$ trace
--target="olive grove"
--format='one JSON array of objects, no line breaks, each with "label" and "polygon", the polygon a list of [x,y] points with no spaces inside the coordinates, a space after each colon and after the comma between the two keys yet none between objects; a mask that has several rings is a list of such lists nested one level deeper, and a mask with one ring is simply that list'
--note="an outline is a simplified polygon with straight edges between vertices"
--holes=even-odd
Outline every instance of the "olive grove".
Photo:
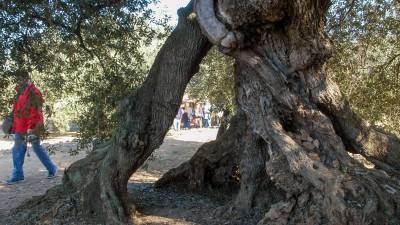
[{"label": "olive grove", "polygon": [[[394,135],[367,124],[355,113],[335,82],[328,74],[327,61],[331,57],[334,47],[326,29],[327,23],[332,22],[326,19],[331,0],[302,0],[286,1],[264,0],[241,1],[237,0],[195,0],[178,11],[179,21],[162,46],[143,84],[120,102],[115,115],[118,121],[111,139],[98,146],[85,158],[71,165],[65,172],[62,184],[51,189],[44,195],[27,201],[12,212],[20,223],[61,224],[71,223],[94,224],[125,224],[134,223],[135,202],[128,202],[127,183],[132,175],[161,144],[176,114],[189,81],[199,69],[199,65],[213,45],[234,60],[233,70],[235,101],[237,112],[228,130],[215,141],[202,146],[190,161],[169,172],[156,184],[160,187],[171,185],[188,185],[192,191],[201,191],[205,185],[237,185],[238,190],[234,200],[236,208],[246,211],[261,203],[266,213],[260,224],[400,224],[400,185],[399,180],[400,140]],[[360,154],[375,164],[375,169],[367,169],[359,162],[350,157],[349,152]],[[352,11],[343,10],[344,17]],[[339,11],[341,6],[333,4]],[[397,63],[395,57],[390,63]]]}]

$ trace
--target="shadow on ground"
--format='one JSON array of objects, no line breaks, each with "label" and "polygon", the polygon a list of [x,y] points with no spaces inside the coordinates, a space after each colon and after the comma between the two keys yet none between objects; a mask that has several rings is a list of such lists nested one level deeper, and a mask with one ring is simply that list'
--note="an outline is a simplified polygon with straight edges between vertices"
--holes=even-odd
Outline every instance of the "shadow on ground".
[{"label": "shadow on ground", "polygon": [[[230,198],[220,197],[218,192],[203,194],[187,193],[172,189],[154,189],[154,182],[170,169],[178,166],[189,159],[203,143],[214,139],[218,129],[194,129],[189,131],[172,132],[166,138],[162,146],[154,151],[153,155],[132,177],[128,185],[130,200],[136,205],[137,213],[137,224],[144,225],[158,225],[162,224],[181,225],[195,224],[220,225],[228,224],[237,225],[249,225],[256,224],[262,213],[257,212],[246,216],[237,214],[234,209],[230,214],[231,206]],[[51,180],[45,179],[47,173],[44,168],[33,153],[26,161],[24,168],[26,181],[20,184],[11,186],[0,183],[0,225],[7,225],[9,211],[20,204],[26,199],[43,194],[50,188],[61,183],[63,170],[72,163],[84,157],[85,153],[71,157],[69,150],[75,147],[77,142],[72,139],[54,138],[48,143],[56,146],[56,154],[51,156],[61,170],[58,178]],[[4,181],[11,172],[12,166],[10,150],[5,148],[4,142],[12,146],[12,140],[0,140],[0,149],[7,149],[0,151],[0,179]]]},{"label": "shadow on ground", "polygon": [[224,193],[218,190],[208,190],[207,193],[192,193],[172,188],[162,189],[154,187],[154,182],[170,169],[177,167],[182,163],[190,159],[203,142],[184,141],[173,139],[167,139],[162,147],[154,152],[154,157],[147,161],[141,169],[133,175],[128,186],[130,201],[135,205],[137,212],[135,224],[144,225],[158,225],[162,224],[175,225],[189,225],[193,224],[210,225],[255,225],[264,215],[265,211],[256,209],[248,214],[240,214],[232,206],[232,193]]}]

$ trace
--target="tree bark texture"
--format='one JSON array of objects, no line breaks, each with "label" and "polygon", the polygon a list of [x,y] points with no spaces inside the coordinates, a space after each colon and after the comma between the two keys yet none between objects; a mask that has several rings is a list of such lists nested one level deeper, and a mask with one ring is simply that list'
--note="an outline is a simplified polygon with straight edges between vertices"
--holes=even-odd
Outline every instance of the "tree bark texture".
[{"label": "tree bark texture", "polygon": [[[287,29],[283,31],[279,29],[269,31],[248,50],[243,50],[234,55],[237,60],[235,76],[238,102],[240,108],[246,115],[253,133],[263,139],[268,146],[269,157],[266,168],[269,176],[277,187],[285,191],[287,196],[286,200],[272,206],[260,224],[393,224],[399,223],[399,187],[397,181],[376,172],[368,170],[348,156],[344,143],[335,126],[348,123],[340,115],[333,118],[320,108],[310,92],[313,87],[309,85],[318,79],[323,82],[327,80],[322,64],[326,59],[325,37],[320,35],[321,15],[314,15],[324,9],[312,5],[302,4],[297,5],[293,2],[293,13],[297,20],[295,24],[289,23]],[[313,18],[304,18],[302,13],[315,11]],[[337,124],[333,123],[334,119],[342,120]]]},{"label": "tree bark texture", "polygon": [[[216,4],[210,4],[211,0],[197,0],[196,5],[198,20],[203,32],[213,44],[219,45],[222,51],[236,58],[235,73],[235,83],[236,95],[239,112],[245,115],[249,131],[243,138],[245,144],[240,151],[241,190],[236,200],[249,208],[262,179],[269,179],[271,187],[286,193],[284,199],[275,203],[269,207],[264,219],[258,224],[400,224],[400,183],[397,178],[400,152],[398,138],[365,126],[350,109],[337,87],[326,75],[324,65],[331,52],[331,44],[324,31],[324,20],[330,1],[326,0],[302,1],[265,1],[260,0],[248,1],[228,0],[220,1]],[[380,169],[368,169],[348,155],[347,151],[355,151],[373,160]]]},{"label": "tree bark texture", "polygon": [[228,109],[224,109],[223,112],[217,134],[216,138],[220,137],[223,134],[227,131],[229,124],[230,119],[229,121],[230,114],[229,116],[230,113]]},{"label": "tree bark texture", "polygon": [[70,223],[87,224],[127,224],[132,223],[133,206],[127,201],[127,183],[132,174],[141,166],[154,150],[161,145],[166,134],[180,105],[187,84],[191,78],[198,70],[198,65],[211,46],[206,37],[202,35],[196,20],[190,19],[189,15],[192,11],[193,3],[191,2],[187,7],[178,11],[180,19],[178,24],[159,52],[146,80],[140,89],[126,98],[121,104],[118,115],[121,120],[112,140],[96,149],[85,158],[71,165],[65,172],[62,185],[50,189],[45,195],[29,200],[13,211],[13,216],[19,220],[15,223],[24,224],[66,224]]},{"label": "tree bark texture", "polygon": [[[221,51],[235,58],[235,86],[239,115],[245,115],[243,130],[229,130],[214,142],[203,145],[190,162],[168,173],[158,184],[170,184],[180,180],[189,184],[192,189],[201,190],[209,184],[222,184],[231,180],[238,164],[240,168],[240,187],[235,204],[248,208],[252,207],[258,199],[265,198],[266,217],[258,224],[400,224],[400,183],[397,177],[399,169],[399,140],[394,136],[365,126],[350,109],[337,87],[325,74],[324,64],[330,54],[330,43],[324,32],[324,17],[331,1],[325,0],[251,0],[247,1],[233,0],[196,0],[195,5],[196,17],[200,25],[187,19],[192,5],[181,11],[179,24],[161,49],[143,86],[122,103],[120,112],[121,122],[111,141],[99,147],[86,158],[75,163],[64,173],[63,184],[49,190],[46,195],[32,199],[15,210],[14,215],[21,224],[69,224],[80,219],[79,224],[127,224],[131,222],[132,208],[127,200],[127,180],[161,143],[178,109],[186,86],[210,46],[209,40],[220,47]],[[381,169],[367,169],[348,155],[347,150],[363,154]],[[277,195],[259,195],[266,188]],[[242,131],[237,139],[227,139],[229,133],[235,135]]]}]

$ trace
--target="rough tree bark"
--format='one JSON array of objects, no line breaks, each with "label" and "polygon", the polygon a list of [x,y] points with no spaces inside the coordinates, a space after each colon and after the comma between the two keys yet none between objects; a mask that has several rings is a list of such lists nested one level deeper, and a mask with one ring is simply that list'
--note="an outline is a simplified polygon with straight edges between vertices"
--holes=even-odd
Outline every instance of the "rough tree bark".
[{"label": "rough tree bark", "polygon": [[[237,208],[245,211],[254,206],[265,207],[283,198],[283,193],[275,188],[270,186],[270,180],[266,174],[265,167],[266,148],[262,141],[252,134],[246,127],[246,118],[244,114],[237,114],[231,118],[228,130],[222,134],[217,136],[216,140],[203,144],[192,157],[190,160],[182,164],[178,167],[170,170],[161,177],[156,183],[157,188],[173,187],[194,192],[217,191],[228,197],[237,193],[236,204]],[[260,198],[260,196],[268,196],[266,199]]]},{"label": "rough tree bark", "polygon": [[[399,142],[397,138],[363,125],[351,111],[335,85],[325,74],[324,64],[330,53],[330,43],[324,32],[324,17],[330,1],[326,0],[246,0],[196,0],[196,17],[203,32],[213,44],[220,46],[221,50],[235,58],[235,87],[239,113],[245,116],[246,128],[239,141],[239,154],[237,162],[240,166],[240,189],[235,203],[250,208],[262,187],[279,192],[280,197],[275,199],[270,195],[265,195],[267,213],[261,224],[400,224],[400,185],[398,180],[389,174],[398,174]],[[21,223],[64,224],[82,217],[81,223],[125,224],[130,222],[130,207],[126,195],[126,185],[130,176],[161,143],[179,106],[186,84],[195,72],[201,59],[211,46],[201,34],[196,24],[187,20],[190,6],[181,13],[180,23],[163,47],[143,87],[124,102],[121,112],[121,123],[113,140],[97,149],[86,158],[72,165],[65,173],[63,184],[52,189],[45,195],[27,202],[13,212]],[[217,174],[213,168],[233,168],[223,164],[216,166],[208,155],[203,155],[196,173],[201,174],[193,186],[198,188],[204,184],[204,172]],[[367,169],[347,155],[347,150],[356,151],[375,161],[382,170]],[[220,147],[216,157],[231,154]],[[209,154],[215,152],[210,148],[202,148]],[[180,173],[186,179],[192,175]],[[229,163],[222,159],[221,163]]]},{"label": "rough tree bark", "polygon": [[193,4],[192,1],[187,7],[178,11],[180,17],[178,25],[169,37],[158,54],[146,80],[140,89],[124,100],[119,111],[120,123],[112,140],[96,149],[85,158],[71,165],[65,172],[62,184],[49,190],[45,195],[34,198],[24,203],[12,212],[16,224],[127,224],[132,223],[131,219],[133,207],[127,200],[127,183],[132,174],[139,168],[155,149],[160,146],[168,130],[179,107],[187,84],[191,78],[198,70],[198,65],[211,46],[206,37],[202,35],[197,23],[188,15],[192,12]]},{"label": "rough tree bark", "polygon": [[[239,112],[245,114],[248,130],[240,139],[240,164],[241,186],[236,201],[237,205],[250,208],[263,182],[273,189],[284,194],[282,199],[266,199],[274,204],[268,206],[265,218],[258,224],[400,224],[400,183],[397,177],[399,175],[400,143],[397,137],[364,125],[351,110],[335,83],[326,76],[324,65],[330,55],[331,44],[324,31],[324,22],[325,14],[330,4],[330,0],[296,0],[292,1],[258,0],[247,1],[233,0],[196,0],[197,19],[203,32],[213,44],[218,45],[223,52],[235,58],[235,83],[236,95]],[[368,169],[348,155],[347,151],[357,152],[372,160],[379,169]]]},{"label": "rough tree bark", "polygon": [[231,116],[229,115],[230,113],[228,109],[224,109],[223,112],[223,114],[221,118],[220,125],[218,129],[217,135],[216,138],[220,137],[223,134],[227,131],[229,124],[229,119],[227,119]]}]

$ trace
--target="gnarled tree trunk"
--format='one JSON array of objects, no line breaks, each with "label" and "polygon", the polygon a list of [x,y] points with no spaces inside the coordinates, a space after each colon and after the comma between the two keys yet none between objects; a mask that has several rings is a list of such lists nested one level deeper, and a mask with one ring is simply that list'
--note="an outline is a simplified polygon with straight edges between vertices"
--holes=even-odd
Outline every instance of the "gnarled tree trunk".
[{"label": "gnarled tree trunk", "polygon": [[[326,75],[324,65],[330,54],[330,43],[324,32],[324,17],[331,1],[326,0],[288,1],[260,0],[249,1],[229,0],[221,0],[216,3],[212,0],[197,0],[196,5],[197,17],[203,32],[213,44],[220,46],[221,50],[236,59],[235,72],[235,83],[236,95],[239,112],[246,116],[248,133],[241,137],[242,144],[240,159],[241,187],[236,201],[239,206],[251,207],[262,182],[284,194],[282,199],[275,203],[275,199],[265,199],[275,204],[269,206],[265,218],[258,224],[400,224],[400,183],[397,178],[399,169],[400,151],[398,138],[365,126],[350,109],[337,87]],[[372,160],[382,170],[368,169],[348,155],[347,151],[357,152]]]},{"label": "gnarled tree trunk", "polygon": [[[251,207],[263,189],[275,190],[280,196],[265,195],[267,213],[261,224],[400,224],[400,184],[397,178],[399,167],[399,140],[395,137],[364,126],[351,111],[335,85],[325,74],[324,64],[330,53],[330,43],[324,32],[324,17],[330,1],[326,0],[253,0],[249,1],[233,0],[196,0],[196,17],[203,32],[213,44],[220,46],[221,50],[235,58],[235,87],[239,114],[246,116],[244,134],[238,137],[239,152],[236,160],[226,161],[221,153],[233,153],[220,148],[217,159],[210,160],[211,153],[217,152],[205,145],[201,151],[206,152],[199,164],[192,164],[204,168],[195,168],[193,179],[186,171],[192,171],[190,163],[176,174],[185,179],[193,180],[193,188],[204,186],[204,173],[218,175],[218,168],[232,168],[229,163],[240,165],[240,190],[236,199],[236,204],[246,209]],[[21,223],[57,223],[64,224],[74,221],[74,217],[82,216],[82,223],[126,224],[130,222],[130,209],[126,194],[126,185],[130,176],[161,143],[177,111],[186,85],[196,70],[201,59],[210,47],[209,43],[201,34],[197,24],[188,20],[187,16],[191,11],[190,6],[182,10],[180,23],[161,50],[143,87],[125,101],[121,110],[121,123],[113,140],[97,149],[86,158],[72,165],[66,172],[62,185],[49,190],[46,195],[32,200],[19,207],[14,213]],[[368,170],[348,155],[347,150],[358,152],[373,160],[384,172],[374,169]],[[215,162],[224,163],[217,166]]]},{"label": "gnarled tree trunk", "polygon": [[202,35],[197,22],[189,17],[193,4],[189,3],[187,7],[178,11],[180,17],[178,25],[166,41],[158,54],[146,80],[140,89],[124,100],[119,111],[120,123],[112,140],[96,149],[85,158],[71,165],[65,172],[62,185],[50,189],[45,195],[29,200],[13,211],[13,217],[17,219],[16,223],[26,224],[131,224],[132,207],[127,200],[127,183],[131,175],[139,168],[155,149],[160,146],[167,132],[180,105],[187,84],[191,78],[198,70],[198,65],[211,46],[206,37]]}]

